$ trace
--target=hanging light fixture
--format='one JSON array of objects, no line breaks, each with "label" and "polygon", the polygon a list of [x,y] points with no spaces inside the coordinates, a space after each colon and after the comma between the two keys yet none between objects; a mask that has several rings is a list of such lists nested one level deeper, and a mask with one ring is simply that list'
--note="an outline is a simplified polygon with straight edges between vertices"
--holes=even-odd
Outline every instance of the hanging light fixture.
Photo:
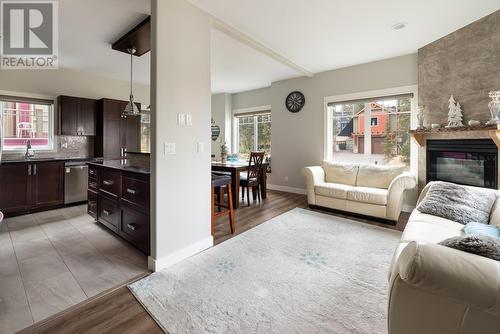
[{"label": "hanging light fixture", "polygon": [[139,116],[140,112],[135,103],[134,104],[134,99],[132,90],[133,80],[133,56],[137,50],[133,47],[126,50],[130,53],[130,92],[129,101],[126,106],[122,113],[122,117],[127,118],[125,117],[134,116]]}]

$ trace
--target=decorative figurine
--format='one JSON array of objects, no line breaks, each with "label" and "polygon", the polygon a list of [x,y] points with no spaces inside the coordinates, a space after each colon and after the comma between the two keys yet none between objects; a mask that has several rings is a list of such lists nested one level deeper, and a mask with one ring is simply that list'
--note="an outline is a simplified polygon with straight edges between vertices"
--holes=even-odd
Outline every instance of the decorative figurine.
[{"label": "decorative figurine", "polygon": [[425,112],[425,105],[421,105],[417,107],[417,115],[418,125],[417,130],[423,130],[425,129],[424,125],[425,115],[424,110]]},{"label": "decorative figurine", "polygon": [[463,116],[460,104],[455,102],[453,95],[450,96],[449,102],[448,123],[449,124],[445,127],[447,128],[451,128],[464,127],[463,122],[462,124]]},{"label": "decorative figurine", "polygon": [[488,106],[490,110],[491,115],[491,119],[485,124],[490,125],[496,125],[500,124],[500,94],[500,90],[496,90],[498,91],[491,91],[488,96],[492,99],[489,103]]}]

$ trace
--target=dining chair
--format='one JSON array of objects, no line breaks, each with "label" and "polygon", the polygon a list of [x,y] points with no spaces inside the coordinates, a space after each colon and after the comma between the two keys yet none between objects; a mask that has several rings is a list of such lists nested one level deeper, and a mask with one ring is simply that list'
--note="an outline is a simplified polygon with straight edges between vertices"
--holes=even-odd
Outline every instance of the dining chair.
[{"label": "dining chair", "polygon": [[247,203],[250,207],[250,187],[253,191],[257,190],[257,197],[259,204],[261,200],[261,188],[260,182],[261,178],[262,168],[265,152],[251,152],[250,155],[248,167],[246,173],[240,176],[240,187],[243,188],[242,195],[243,201],[245,194],[245,187],[247,194]]}]

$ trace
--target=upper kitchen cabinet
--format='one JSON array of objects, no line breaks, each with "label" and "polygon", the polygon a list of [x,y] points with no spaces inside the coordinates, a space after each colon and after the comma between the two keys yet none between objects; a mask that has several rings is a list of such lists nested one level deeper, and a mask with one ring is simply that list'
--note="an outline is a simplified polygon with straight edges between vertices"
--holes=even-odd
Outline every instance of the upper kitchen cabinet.
[{"label": "upper kitchen cabinet", "polygon": [[[123,157],[124,151],[140,151],[140,117],[138,116],[123,118],[122,113],[125,108],[127,101],[108,99],[101,99],[98,104],[97,123],[94,153],[98,156],[110,159]],[[141,108],[140,104],[136,103],[139,109]]]},{"label": "upper kitchen cabinet", "polygon": [[96,136],[96,115],[98,108],[98,100],[77,97],[65,96],[58,96],[59,133],[60,135],[77,136]]}]

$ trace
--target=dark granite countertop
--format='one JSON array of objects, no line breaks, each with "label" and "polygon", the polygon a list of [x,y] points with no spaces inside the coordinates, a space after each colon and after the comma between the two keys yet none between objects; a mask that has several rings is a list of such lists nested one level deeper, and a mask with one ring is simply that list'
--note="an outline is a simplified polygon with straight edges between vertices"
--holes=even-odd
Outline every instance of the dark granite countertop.
[{"label": "dark granite countertop", "polygon": [[143,174],[150,174],[150,170],[149,165],[142,164],[136,161],[135,162],[130,159],[115,159],[111,160],[105,159],[101,161],[91,162],[86,163],[92,165],[111,168],[125,171]]},{"label": "dark granite countertop", "polygon": [[27,159],[23,158],[7,159],[3,159],[1,160],[1,164],[17,163],[38,162],[63,161],[74,162],[80,161],[85,162],[90,162],[96,160],[103,159],[101,158],[96,158],[74,157],[33,157],[35,158]]}]

